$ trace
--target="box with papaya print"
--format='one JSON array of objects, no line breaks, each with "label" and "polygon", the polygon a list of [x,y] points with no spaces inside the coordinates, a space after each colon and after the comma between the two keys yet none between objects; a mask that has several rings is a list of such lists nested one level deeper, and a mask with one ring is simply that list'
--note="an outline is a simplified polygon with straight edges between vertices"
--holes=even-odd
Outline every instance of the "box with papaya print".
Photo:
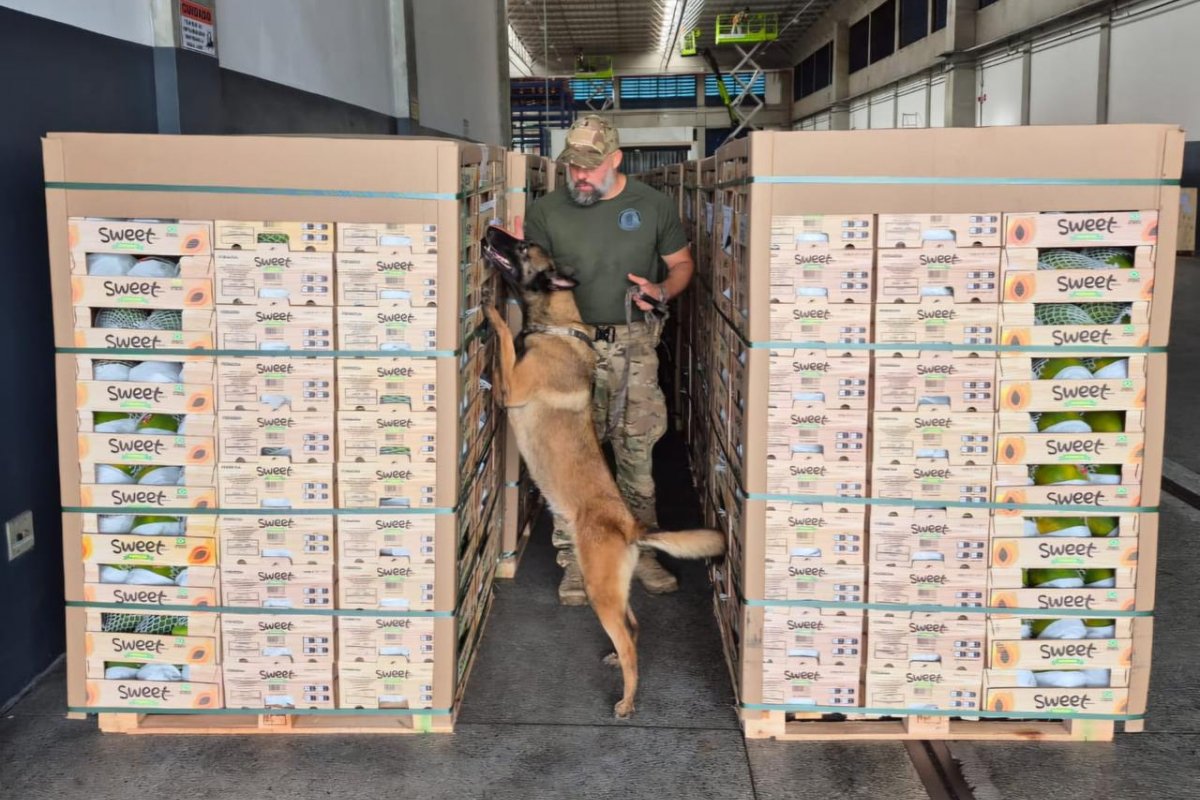
[{"label": "box with papaya print", "polygon": [[81,539],[83,559],[85,563],[192,567],[190,566],[215,566],[217,559],[216,538],[192,536],[151,536],[84,534]]},{"label": "box with papaya print", "polygon": [[1015,688],[1009,687],[995,688],[985,683],[985,699],[984,710],[992,712],[1035,712],[1049,717],[1062,716],[1068,718],[1073,714],[1111,714],[1118,715],[1128,713],[1130,688]]},{"label": "box with papaya print", "polygon": [[[139,679],[132,674],[139,672],[135,664],[116,663],[94,656],[85,660],[86,674],[84,704],[89,707],[128,709],[132,711],[178,709],[205,710],[224,708],[221,666],[200,664],[194,665],[165,665],[158,670],[164,674],[172,670],[181,675],[186,668],[187,680],[169,680]],[[122,679],[106,679],[105,674],[116,674],[116,670],[130,673],[130,677]]]},{"label": "box with papaya print", "polygon": [[1041,433],[1004,432],[997,435],[995,449],[997,465],[1071,465],[1076,466],[1141,464],[1144,458],[1146,434],[1140,431],[1131,433],[1119,432],[1063,432]]},{"label": "box with papaya print", "polygon": [[[1166,358],[1164,354],[1100,356],[1093,358],[1051,354],[1047,358],[1005,353],[997,360],[1000,386],[999,405],[1000,414],[1054,412],[1138,411],[1146,409],[1148,388],[1166,377]],[[1094,424],[1066,426],[1111,432],[1131,429],[1113,423],[1124,421],[1124,415],[1114,416],[1110,414],[1097,418]],[[1042,429],[1058,422],[1041,425]]]},{"label": "box with papaya print", "polygon": [[1131,638],[1097,639],[1093,638],[1073,640],[1055,639],[1040,640],[1034,639],[989,639],[989,666],[994,669],[1013,670],[1107,669],[1118,670],[1128,670],[1132,665],[1134,644]]},{"label": "box with papaya print", "polygon": [[1127,210],[1122,211],[1070,212],[1011,212],[1004,214],[1005,248],[1031,248],[1128,247],[1156,245],[1158,240],[1159,210]]},{"label": "box with papaya print", "polygon": [[123,662],[162,662],[176,664],[213,664],[221,661],[219,615],[210,613],[162,614],[141,611],[125,613],[114,610],[86,609],[85,653],[88,658],[96,657]]}]

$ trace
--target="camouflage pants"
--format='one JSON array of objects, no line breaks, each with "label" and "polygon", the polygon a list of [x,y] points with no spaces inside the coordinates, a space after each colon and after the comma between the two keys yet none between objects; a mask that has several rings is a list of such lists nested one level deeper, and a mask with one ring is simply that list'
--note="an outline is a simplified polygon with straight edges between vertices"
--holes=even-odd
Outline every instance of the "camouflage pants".
[{"label": "camouflage pants", "polygon": [[[654,481],[652,475],[652,449],[667,429],[667,413],[664,395],[658,383],[657,337],[642,322],[628,326],[616,326],[617,342],[595,342],[598,358],[594,374],[593,393],[593,416],[598,438],[610,442],[615,458],[615,478],[622,496],[636,518],[649,529],[657,527]],[[553,543],[558,552],[557,562],[564,567],[573,554],[573,533],[561,518],[555,514],[554,521]],[[624,414],[616,407],[623,393],[625,402]],[[629,385],[622,391],[626,377]]]}]

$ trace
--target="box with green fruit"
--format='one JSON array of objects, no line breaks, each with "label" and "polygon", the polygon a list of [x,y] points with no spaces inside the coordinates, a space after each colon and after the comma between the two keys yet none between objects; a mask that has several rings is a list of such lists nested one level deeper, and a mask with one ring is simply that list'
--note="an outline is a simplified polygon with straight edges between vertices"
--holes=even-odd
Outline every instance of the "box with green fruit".
[{"label": "box with green fruit", "polygon": [[[1001,465],[994,468],[994,502],[1009,504],[1049,504],[1069,507],[1080,506],[1094,507],[1097,511],[1107,508],[1137,508],[1146,501],[1145,495],[1155,497],[1148,486],[1143,493],[1142,478],[1142,465],[1136,464],[1079,464]],[[1020,516],[1026,513],[1018,509],[1001,508],[995,511],[996,516]]]},{"label": "box with green fruit", "polygon": [[223,707],[222,688],[222,668],[215,664],[195,664],[155,661],[148,663],[110,659],[94,655],[85,659],[85,674],[86,678],[85,705],[99,707],[132,707],[150,709],[210,709]]},{"label": "box with green fruit", "polygon": [[220,584],[217,568],[210,566],[140,566],[126,564],[84,563],[83,568],[83,600],[123,605],[173,605],[209,607],[218,605]]},{"label": "box with green fruit", "polygon": [[1040,433],[998,433],[996,447],[996,463],[1000,465],[1141,465],[1145,446],[1145,434],[1141,432],[1126,433],[1068,432]]},{"label": "box with green fruit", "polygon": [[216,537],[216,516],[207,514],[182,516],[147,513],[81,513],[81,532],[93,534],[130,534],[140,536],[191,536],[212,538]]},{"label": "box with green fruit", "polygon": [[202,437],[208,439],[216,436],[216,418],[212,413],[196,414],[178,414],[83,410],[78,412],[76,428],[80,433],[115,434],[135,434],[139,436],[178,437]]},{"label": "box with green fruit", "polygon": [[[81,465],[107,464],[146,468],[162,466],[182,467],[211,465],[216,456],[216,443],[214,437],[169,435],[130,432],[126,433],[81,433],[77,438],[77,446]],[[118,418],[129,416],[121,413]]]},{"label": "box with green fruit", "polygon": [[234,663],[260,664],[287,661],[298,663],[329,663],[335,659],[334,636],[334,618],[330,616],[247,614],[225,612],[221,616],[220,624],[223,662],[228,665]]},{"label": "box with green fruit", "polygon": [[1037,617],[992,617],[988,619],[989,667],[996,669],[1057,670],[1129,669],[1133,662],[1133,618]]},{"label": "box with green fruit", "polygon": [[1144,529],[1149,530],[1154,524],[1153,516],[1129,512],[1116,514],[1105,511],[1101,508],[1075,504],[1054,510],[1029,511],[998,509],[993,519],[993,539],[1009,539],[1045,537],[1089,539],[1126,539],[1135,541]]},{"label": "box with green fruit", "polygon": [[[77,275],[98,274],[112,276],[127,275],[132,268],[134,276],[151,274],[146,267],[137,268],[137,259],[156,256],[173,259],[185,258],[196,259],[203,267],[202,257],[212,255],[213,225],[208,221],[186,220],[135,220],[70,217],[67,222],[67,231],[71,273]],[[127,256],[134,259],[127,264],[119,259],[98,259],[100,253]],[[202,277],[210,275],[210,270],[198,273],[188,272],[185,277]]]},{"label": "box with green fruit", "polygon": [[146,663],[157,662],[188,664],[212,664],[221,662],[219,617],[215,613],[157,614],[150,612],[135,612],[125,613],[87,609],[85,619],[85,654],[110,661]]},{"label": "box with green fruit", "polygon": [[[996,569],[1019,567],[1032,572],[1062,569],[1075,569],[1087,572],[1102,569],[1131,568],[1137,564],[1138,546],[1137,537],[1090,536],[1086,538],[1060,534],[1064,531],[1076,530],[1084,519],[1065,517],[1046,517],[1038,520],[1039,531],[1047,531],[1036,538],[994,538],[991,547],[991,566]],[[1093,517],[1099,530],[1108,524],[1111,518]],[[1090,529],[1085,522],[1084,527]]]},{"label": "box with green fruit", "polygon": [[126,535],[84,534],[81,538],[82,544],[82,560],[86,563],[92,563],[122,567],[177,567],[212,566],[217,563],[217,541],[209,537],[187,536],[148,536]]},{"label": "box with green fruit", "polygon": [[[1108,432],[1126,430],[1124,415],[1111,412],[1145,410],[1147,403],[1147,388],[1165,378],[1165,355],[1130,355],[1092,358],[1064,357],[1043,358],[1004,354],[999,360],[1000,412],[1035,414],[1049,412],[1073,412],[1077,414],[1108,412],[1086,418],[1088,430]],[[1036,426],[1040,431],[1058,424],[1059,420],[1053,419]]]},{"label": "box with green fruit", "polygon": [[[212,483],[196,487],[164,483],[137,483],[140,472],[128,483],[106,483],[84,484],[79,487],[79,502],[82,507],[111,509],[115,512],[134,513],[152,513],[176,509],[217,507],[217,490]],[[213,468],[192,468],[184,467],[179,470],[206,469],[200,479],[203,482]],[[178,479],[188,480],[191,473],[181,472]],[[128,467],[116,471],[124,474],[126,469],[131,470],[136,468]],[[161,467],[156,472],[169,468]]]},{"label": "box with green fruit", "polygon": [[1156,324],[1152,335],[1150,304],[1141,301],[1122,303],[1033,303],[1001,304],[999,308],[1000,343],[1007,346],[1046,347],[1048,352],[1057,347],[1123,347],[1136,348],[1166,343],[1166,332]]},{"label": "box with green fruit", "polygon": [[880,508],[872,510],[870,524],[871,563],[884,564],[912,563],[919,561],[935,561],[954,569],[985,570],[988,565],[987,555],[991,520],[986,511],[956,508],[946,509]]},{"label": "box with green fruit", "polygon": [[984,684],[985,696],[985,709],[992,712],[1035,712],[1051,718],[1057,715],[1092,714],[1111,714],[1118,715],[1127,713],[1129,705],[1129,688],[1089,688],[1085,686],[1033,688],[997,687],[990,685],[985,674]]},{"label": "box with green fruit", "polygon": [[994,608],[1018,608],[1052,612],[1058,610],[1091,611],[1134,610],[1136,603],[1135,589],[1137,570],[1129,567],[1105,568],[1045,567],[1025,569],[1015,568],[993,568],[990,572],[989,605]]},{"label": "box with green fruit", "polygon": [[1002,303],[1055,303],[1088,304],[1151,302],[1153,293],[1155,252],[1154,246],[1059,248],[1006,248],[1003,252],[1003,280]]},{"label": "box with green fruit", "polygon": [[1011,212],[1004,215],[1005,237],[1004,243],[1006,248],[1028,248],[1135,247],[1157,245],[1159,213],[1157,209],[1140,210],[1075,212]]},{"label": "box with green fruit", "polygon": [[72,310],[74,331],[72,345],[79,347],[114,349],[158,350],[163,349],[212,349],[215,345],[215,315],[213,309],[160,310],[152,311],[135,308],[104,308],[76,307]]}]

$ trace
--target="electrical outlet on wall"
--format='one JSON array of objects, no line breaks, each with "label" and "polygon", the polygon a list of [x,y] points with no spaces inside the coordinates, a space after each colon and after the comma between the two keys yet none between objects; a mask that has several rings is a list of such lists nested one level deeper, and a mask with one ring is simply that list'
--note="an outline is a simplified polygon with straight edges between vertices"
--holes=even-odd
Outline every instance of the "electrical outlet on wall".
[{"label": "electrical outlet on wall", "polygon": [[35,542],[32,511],[25,511],[7,521],[6,526],[7,553],[9,562],[33,549]]}]

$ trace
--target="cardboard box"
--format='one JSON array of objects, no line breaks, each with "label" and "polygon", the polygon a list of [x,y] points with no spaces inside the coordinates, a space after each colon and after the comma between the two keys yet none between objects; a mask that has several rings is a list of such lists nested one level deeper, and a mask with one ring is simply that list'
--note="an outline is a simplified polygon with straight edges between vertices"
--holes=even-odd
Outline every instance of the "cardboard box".
[{"label": "cardboard box", "polygon": [[[844,497],[865,497],[868,488],[866,463],[825,461],[820,455],[793,454],[789,459],[772,459],[767,462],[765,491],[769,493],[800,496],[811,495],[822,495]],[[751,485],[747,487],[747,491],[764,491]]]},{"label": "cardboard box", "polygon": [[963,675],[981,676],[985,665],[986,618],[981,615],[956,615],[948,613],[897,612],[870,611],[867,617],[867,640],[869,645],[866,656],[868,670],[892,670],[916,663],[936,665],[943,671]]},{"label": "cardboard box", "polygon": [[191,494],[214,491],[217,485],[215,465],[191,465],[179,467],[167,465],[149,465],[138,467],[85,463],[80,465],[78,476],[74,482],[79,484],[81,490],[98,497],[113,497],[112,487],[123,487],[128,490],[161,488],[169,492],[179,489],[186,489]]},{"label": "cardboard box", "polygon": [[210,466],[216,461],[216,440],[211,436],[171,436],[155,434],[120,433],[80,433],[76,439],[81,464],[104,464],[190,466]]},{"label": "cardboard box", "polygon": [[354,359],[338,358],[337,363],[337,391],[338,407],[344,411],[379,411],[393,408],[409,412],[436,411],[439,395],[448,398],[453,396],[453,381],[446,381],[454,363],[453,359],[401,358],[378,359]]},{"label": "cardboard box", "polygon": [[100,355],[75,355],[76,373],[75,378],[77,382],[90,382],[94,381],[117,384],[130,382],[135,383],[198,384],[213,384],[216,375],[214,358],[207,356],[171,356],[159,359],[151,358],[131,360],[123,358],[116,362],[131,370],[149,364],[157,368],[171,365],[173,370],[178,376],[178,380],[168,381],[138,380],[136,376],[119,380],[113,377],[105,377],[104,370],[97,369],[103,365],[110,370],[116,366],[113,358]]},{"label": "cardboard box", "polygon": [[[178,419],[178,428],[173,434],[160,432],[167,428],[160,423],[166,422],[137,412],[128,412],[128,416],[134,420],[135,430],[140,427],[141,431],[131,435],[144,436],[157,436],[173,442],[177,437],[199,437],[207,439],[214,439],[216,430],[214,414],[197,414],[171,415]],[[82,434],[96,433],[95,429],[100,423],[96,422],[95,412],[88,410],[76,411],[75,430]]]},{"label": "cardboard box", "polygon": [[220,507],[230,510],[269,509],[271,513],[286,513],[286,509],[328,509],[333,507],[334,493],[333,477],[334,469],[332,464],[294,464],[281,460],[266,460],[258,463],[222,463],[218,465],[218,476]]},{"label": "cardboard box", "polygon": [[1133,268],[1087,269],[1039,269],[1039,250],[1034,248],[1008,248],[1004,249],[1002,298],[1004,302],[1027,303],[1073,303],[1148,302],[1153,300],[1155,248],[1151,246],[1133,248]]},{"label": "cardboard box", "polygon": [[337,227],[337,250],[343,252],[390,252],[403,248],[410,248],[414,254],[437,254],[437,224],[415,223],[339,223]]},{"label": "cardboard box", "polygon": [[861,352],[858,357],[836,357],[824,350],[751,350],[747,348],[739,351],[739,357],[734,366],[733,383],[744,393],[763,391],[757,386],[764,385],[769,393],[768,408],[788,408],[797,403],[822,402],[828,407],[867,410],[870,398],[868,354]]},{"label": "cardboard box", "polygon": [[82,537],[83,560],[88,563],[136,566],[215,566],[217,562],[216,539],[203,537],[170,536],[98,535],[86,534]]},{"label": "cardboard box", "polygon": [[1145,435],[1141,433],[1004,433],[997,436],[996,457],[997,464],[1137,464],[1142,462],[1145,446]]},{"label": "cardboard box", "polygon": [[224,707],[219,669],[213,682],[192,682],[180,683],[131,680],[117,680],[87,679],[84,685],[83,705],[91,707],[165,710],[170,709],[218,709]]},{"label": "cardboard box", "polygon": [[1043,670],[1068,669],[1129,669],[1133,659],[1133,643],[1131,639],[1039,640],[1001,639],[992,638],[989,642],[989,664],[1009,669]]},{"label": "cardboard box", "polygon": [[1131,690],[1122,688],[1089,689],[993,688],[985,686],[986,692],[985,708],[989,711],[1044,712],[1049,717],[1064,714],[1084,713],[1093,714],[1127,714]]},{"label": "cardboard box", "polygon": [[[1052,348],[1081,346],[1130,347],[1143,347],[1151,344],[1152,330],[1159,328],[1158,317],[1164,301],[1161,292],[1155,306],[1155,324],[1151,325],[1150,302],[1130,302],[1130,322],[1112,325],[1039,325],[1036,320],[1036,303],[1000,304],[1001,343],[1006,345],[1045,346],[1048,353],[1055,353]],[[1156,334],[1154,338],[1161,337],[1161,344],[1166,342],[1166,333]]]},{"label": "cardboard box", "polygon": [[217,508],[217,491],[210,486],[195,487],[181,486],[151,486],[100,484],[86,484],[78,487],[81,506],[136,512],[154,511],[166,509],[193,508]]},{"label": "cardboard box", "polygon": [[892,508],[875,508],[870,521],[871,563],[897,565],[907,565],[920,560],[941,560],[944,565],[967,569],[985,569],[988,564],[989,530],[991,521],[986,511],[957,508],[940,509]]},{"label": "cardboard box", "polygon": [[415,515],[391,514],[378,516],[362,515],[350,515],[340,518],[338,526],[338,564],[346,564],[358,562],[369,563],[384,559],[393,559],[418,564],[437,561],[437,524],[431,515]]},{"label": "cardboard box", "polygon": [[[437,307],[439,291],[438,256],[436,251],[422,252],[420,247],[392,247],[380,252],[362,253],[338,252],[335,257],[338,282],[338,306],[377,306],[404,302],[411,307]],[[454,286],[442,287],[448,300],[458,288]]]},{"label": "cardboard box", "polygon": [[768,574],[765,584],[764,599],[773,600],[809,600],[858,603],[865,602],[866,597],[865,568],[861,565],[839,565],[808,562],[794,558],[784,574]]},{"label": "cardboard box", "polygon": [[335,300],[333,257],[328,253],[289,252],[285,246],[277,245],[251,249],[218,251],[214,257],[216,274],[216,304],[238,304],[251,306],[280,303],[292,306],[332,306]]},{"label": "cardboard box", "polygon": [[91,309],[100,308],[123,308],[149,310],[211,309],[214,304],[211,278],[172,278],[80,276],[72,276],[70,282],[72,305]]},{"label": "cardboard box", "polygon": [[221,622],[224,664],[228,665],[240,663],[257,664],[285,664],[332,663],[335,657],[334,618],[330,616],[275,615],[224,613]]},{"label": "cardboard box", "polygon": [[87,253],[125,253],[137,256],[155,255],[162,256],[206,256],[212,253],[213,226],[211,222],[191,220],[165,220],[161,221],[72,217],[67,220],[67,241],[72,257],[71,270],[73,274],[87,275],[86,263],[77,257]]},{"label": "cardboard box", "polygon": [[770,305],[770,341],[797,343],[848,343],[855,344],[869,342],[871,334],[871,305],[864,303],[829,303],[823,298],[797,297],[795,303]]},{"label": "cardboard box", "polygon": [[981,674],[961,673],[940,668],[937,664],[918,661],[891,668],[868,669],[866,673],[865,705],[874,708],[936,709],[961,711],[966,716],[970,711],[980,709],[983,695]]},{"label": "cardboard box", "polygon": [[277,302],[249,306],[219,306],[216,311],[217,339],[219,348],[241,350],[321,352],[335,349],[334,328],[334,309],[326,307],[291,306]]},{"label": "cardboard box", "polygon": [[213,310],[183,311],[183,330],[164,330],[93,328],[93,315],[91,309],[74,309],[70,324],[74,327],[67,336],[67,346],[110,349],[168,350],[191,349],[213,349],[215,345],[215,318]]},{"label": "cardboard box", "polygon": [[787,659],[781,662],[773,659],[765,659],[762,666],[763,702],[770,704],[845,706],[848,711],[860,704],[860,668],[858,664],[846,666],[805,663],[807,659]]},{"label": "cardboard box", "polygon": [[935,561],[914,561],[893,566],[881,564],[869,564],[870,602],[915,605],[932,605],[969,608],[986,606],[988,597],[988,573],[982,569],[961,569]]},{"label": "cardboard box", "polygon": [[929,458],[943,460],[952,466],[992,464],[995,416],[990,413],[974,413],[952,414],[946,407],[934,406],[911,412],[876,412],[873,416],[873,459],[877,466],[884,463],[908,461]]},{"label": "cardboard box", "polygon": [[817,505],[771,501],[765,505],[765,563],[769,571],[774,564],[785,568],[798,558],[830,563],[863,564],[866,547],[865,525],[866,506],[858,506],[841,508],[833,504]]},{"label": "cardboard box", "polygon": [[953,352],[935,351],[910,351],[898,356],[877,358],[874,362],[875,407],[877,411],[915,412],[923,407],[942,406],[953,412],[995,412],[997,402],[997,358],[960,359]]},{"label": "cardboard box", "polygon": [[328,222],[233,221],[229,220],[218,220],[214,223],[215,231],[215,247],[219,250],[256,250],[263,247],[279,248],[291,252],[313,251],[318,252],[331,252],[334,248],[334,223]]},{"label": "cardboard box", "polygon": [[254,709],[334,709],[336,701],[333,663],[304,663],[283,662],[246,664],[228,662],[224,668],[224,684],[226,707]]},{"label": "cardboard box", "polygon": [[[217,664],[221,659],[219,623],[217,614],[187,613],[186,634],[137,632],[136,628],[140,626],[149,631],[163,630],[163,624],[174,625],[178,615],[157,615],[145,612],[123,613],[86,609],[85,653],[87,658],[129,662],[156,662],[178,664]],[[112,620],[120,616],[126,624],[117,626],[136,630],[104,630],[114,627]]]},{"label": "cardboard box", "polygon": [[1002,215],[997,212],[979,212],[974,213],[926,214],[879,214],[877,221],[877,246],[880,250],[896,248],[923,248],[935,243],[951,242],[959,248],[999,248],[1003,243]]},{"label": "cardboard box", "polygon": [[1007,212],[1004,220],[1006,235],[1005,246],[1009,248],[1051,247],[1135,246],[1156,244],[1158,240],[1159,210],[1135,211],[1121,211],[1059,212]]},{"label": "cardboard box", "polygon": [[294,564],[334,564],[334,516],[310,515],[222,515],[218,518],[221,553],[225,559],[240,559],[287,560]]},{"label": "cardboard box", "polygon": [[831,215],[803,214],[799,215],[776,215],[770,221],[770,241],[772,249],[824,244],[836,249],[854,249],[870,251],[875,243],[875,220],[872,214],[846,215]]},{"label": "cardboard box", "polygon": [[402,611],[419,610],[433,610],[436,602],[435,590],[436,570],[432,559],[389,558],[373,558],[338,564],[338,607],[345,609],[386,609]]},{"label": "cardboard box", "polygon": [[186,586],[172,585],[138,585],[118,583],[101,583],[101,570],[99,564],[83,563],[82,567],[83,589],[83,599],[88,601],[124,605],[173,605],[202,607],[219,605],[220,582],[216,567],[195,566],[187,569]]},{"label": "cardboard box", "polygon": [[75,386],[77,408],[87,410],[120,411],[173,414],[211,414],[215,409],[212,384],[156,383],[141,383],[129,381],[79,381]]},{"label": "cardboard box", "polygon": [[880,250],[877,255],[878,274],[875,298],[877,303],[918,303],[926,297],[950,298],[956,304],[972,303],[993,304],[999,300],[1001,280],[1001,252],[1000,248],[956,247],[953,243],[927,242],[924,247]]},{"label": "cardboard box", "polygon": [[[1094,507],[1095,511],[1102,512],[1104,508],[1135,507],[1145,503],[1139,470],[1136,465],[1122,465],[1126,473],[1118,484],[1060,485],[1037,486],[1029,485],[1028,468],[1024,465],[995,467],[994,502],[998,503],[1062,505],[1073,517],[1089,510],[1080,506]],[[995,514],[997,518],[1004,516],[1019,517],[1031,513],[1012,509],[996,509]],[[1054,512],[1044,512],[1048,516],[1052,516]],[[1012,474],[1015,469],[1019,477]]]},{"label": "cardboard box", "polygon": [[[977,346],[990,346],[999,343],[999,305],[949,302],[946,298],[927,298],[918,303],[875,305],[875,342],[884,344],[920,345],[937,343],[959,345],[965,349],[952,351],[956,357],[994,357],[994,352],[981,347],[978,351],[970,348]],[[876,358],[886,358],[904,350],[891,351],[884,349],[876,351]]]},{"label": "cardboard box", "polygon": [[1124,431],[1139,432],[1145,429],[1145,412],[1147,389],[1146,378],[1134,377],[1106,380],[1033,380],[1001,381],[1000,412],[997,418],[997,432],[1035,432],[1037,427],[1031,414],[1054,411],[1074,411],[1086,414],[1091,411],[1112,410],[1126,411]]},{"label": "cardboard box", "polygon": [[840,617],[824,613],[826,609],[795,607],[766,607],[762,616],[762,649],[764,665],[772,664],[779,668],[804,664],[855,666],[863,662],[865,641],[862,612],[852,612]]},{"label": "cardboard box", "polygon": [[[999,508],[993,520],[993,539],[998,540],[1023,538],[1031,541],[1040,536],[1037,531],[1036,520],[1047,518],[1077,518],[1085,523],[1093,518],[1099,518],[1107,524],[1115,524],[1116,537],[1111,533],[1106,537],[1096,537],[1097,543],[1104,543],[1111,539],[1127,539],[1135,542],[1141,531],[1154,524],[1153,515],[1130,513],[1116,514],[1097,508],[1068,505],[1060,510],[1048,511],[1010,511]],[[1027,541],[1029,547],[1035,546]],[[1061,488],[1075,488],[1069,486]]]},{"label": "cardboard box", "polygon": [[183,535],[215,537],[217,534],[216,517],[212,515],[169,515],[165,516],[154,514],[145,515],[132,513],[79,513],[80,533],[110,534],[159,535]]},{"label": "cardboard box", "polygon": [[289,461],[296,464],[329,464],[335,460],[333,428],[331,415],[325,412],[297,412],[281,410],[277,412],[245,411],[222,411],[218,413],[219,428],[218,453],[221,462],[277,463],[281,461]]},{"label": "cardboard box", "polygon": [[396,463],[406,464],[415,470],[427,468],[441,458],[453,459],[456,455],[440,444],[443,437],[439,435],[438,414],[428,412],[406,412],[403,408],[372,411],[338,411],[337,416],[338,440],[337,461],[342,462]]},{"label": "cardboard box", "polygon": [[433,708],[435,672],[433,664],[409,662],[404,660],[383,660],[374,662],[341,662],[337,663],[338,687],[338,707],[371,709],[394,708]]},{"label": "cardboard box", "polygon": [[836,245],[818,244],[805,245],[797,244],[790,247],[784,245],[772,246],[770,266],[771,272],[771,303],[784,306],[816,297],[822,298],[831,303],[855,302],[870,303],[872,296],[875,253],[870,250],[839,249]]},{"label": "cardboard box", "polygon": [[[994,608],[1013,608],[1038,609],[1050,612],[1063,609],[1096,611],[1096,618],[1102,618],[1105,611],[1122,610],[1133,610],[1136,604],[1135,593],[1132,588],[1082,589],[1037,589],[1005,588],[1004,584],[1019,586],[1020,570],[1006,571],[1017,575],[1015,580],[1008,575],[994,577],[1002,584],[991,589],[987,605]],[[1132,585],[1131,571],[1117,570],[1117,586]]]},{"label": "cardboard box", "polygon": [[[789,410],[770,409],[767,430],[766,453],[768,459],[781,458],[789,460],[793,453],[820,454],[830,460],[866,463],[869,415],[865,411],[829,409],[819,404],[796,405]],[[735,408],[734,425],[744,426],[744,410]]]},{"label": "cardboard box", "polygon": [[436,477],[424,470],[419,470],[404,464],[374,463],[338,463],[337,468],[337,480],[338,506],[344,508],[379,508],[383,507],[418,508],[430,508],[438,506]]},{"label": "cardboard box", "polygon": [[924,501],[987,502],[991,494],[992,478],[992,468],[988,466],[952,465],[941,459],[914,459],[903,462],[887,464],[877,463],[872,466],[872,496],[883,498],[899,498]]},{"label": "cardboard box", "polygon": [[320,413],[331,417],[335,404],[335,362],[333,358],[260,357],[254,358],[218,358],[217,406],[222,411],[249,411],[265,414],[280,412],[298,412]]},{"label": "cardboard box", "polygon": [[334,607],[334,570],[332,565],[297,565],[283,560],[228,559],[220,566],[224,603],[229,606],[256,608],[273,608],[310,609]]},{"label": "cardboard box", "polygon": [[438,349],[441,344],[438,333],[438,309],[414,307],[406,303],[389,301],[385,304],[369,308],[339,306],[337,310],[338,350],[377,351],[428,351]]},{"label": "cardboard box", "polygon": [[1055,567],[1088,569],[1099,568],[1131,568],[1137,565],[1138,544],[1137,537],[1093,537],[1087,538],[1040,536],[1036,538],[999,538],[992,540],[991,561],[993,568],[1048,568]]},{"label": "cardboard box", "polygon": [[[410,663],[434,662],[438,639],[451,640],[453,620],[445,618],[387,616],[383,617],[358,617],[346,615],[338,618],[338,661],[346,662],[404,661]],[[439,627],[446,636],[438,637]]]}]

